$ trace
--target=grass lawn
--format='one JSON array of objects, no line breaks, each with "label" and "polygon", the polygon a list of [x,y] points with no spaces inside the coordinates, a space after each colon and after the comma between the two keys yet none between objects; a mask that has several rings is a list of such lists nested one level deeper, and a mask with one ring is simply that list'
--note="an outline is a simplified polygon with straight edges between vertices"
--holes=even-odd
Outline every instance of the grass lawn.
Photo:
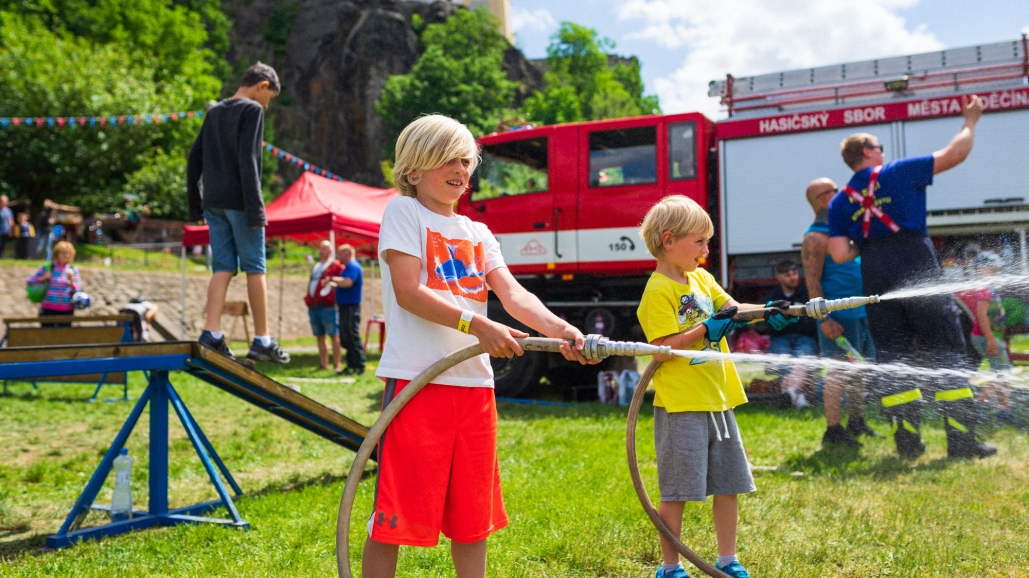
[{"label": "grass lawn", "polygon": [[[209,525],[151,529],[53,551],[45,550],[45,537],[56,532],[130,410],[132,403],[86,403],[92,385],[40,384],[40,393],[18,382],[0,402],[0,548],[0,576],[335,576],[335,520],[352,453],[191,377],[173,373],[172,382],[246,494],[235,504],[252,529],[245,532]],[[896,457],[891,439],[870,440],[860,451],[827,451],[819,445],[825,422],[819,409],[801,412],[752,403],[736,412],[752,464],[764,467],[755,473],[758,491],[741,500],[739,555],[753,576],[909,577],[916,576],[1029,577],[1029,437],[1026,432],[988,424],[983,433],[1000,448],[997,457],[973,461],[947,460],[940,419],[930,417],[924,431],[928,452],[913,463]],[[591,403],[531,405],[500,402],[500,464],[511,525],[489,539],[489,575],[507,577],[650,577],[660,559],[657,535],[636,499],[625,463],[625,408]],[[369,426],[376,416],[382,386],[369,373],[359,379],[341,379],[318,369],[314,353],[297,353],[288,367],[259,364],[258,369]],[[215,493],[173,414],[169,481],[173,508],[216,498]],[[446,541],[438,548],[401,550],[399,576],[453,576]],[[709,561],[716,553],[709,505],[695,504],[687,507],[683,540]],[[135,506],[145,508],[147,484],[147,428],[145,415],[127,444],[136,461],[132,480]],[[642,471],[653,501],[657,498],[650,404],[642,412],[637,434]],[[353,555],[361,556],[364,517],[371,510],[373,465],[360,485],[350,536]],[[130,392],[137,397],[144,387],[142,375],[132,374]],[[882,433],[888,429],[871,406],[868,421]],[[96,501],[109,504],[113,476]],[[105,521],[98,511],[89,515],[84,527]],[[101,394],[116,395],[113,386]]]}]

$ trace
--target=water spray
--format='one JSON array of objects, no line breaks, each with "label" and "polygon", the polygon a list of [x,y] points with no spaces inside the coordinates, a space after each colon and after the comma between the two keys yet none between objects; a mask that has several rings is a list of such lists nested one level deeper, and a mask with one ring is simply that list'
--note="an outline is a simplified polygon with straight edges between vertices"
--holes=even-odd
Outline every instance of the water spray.
[{"label": "water spray", "polygon": [[[379,417],[370,428],[355,457],[347,477],[337,517],[336,540],[337,570],[341,578],[353,578],[350,569],[349,536],[352,511],[359,481],[372,452],[384,434],[388,425],[413,396],[440,374],[456,364],[482,354],[482,347],[477,343],[449,354],[424,370],[409,383],[383,410]],[[666,355],[673,354],[670,346],[656,346],[644,343],[613,341],[604,336],[592,334],[586,336],[582,355],[590,360],[601,360],[612,355],[631,356]],[[680,542],[659,518],[640,483],[636,489],[646,511],[660,531],[676,548],[680,553],[696,566],[711,576],[729,578]],[[573,342],[563,339],[529,337],[517,340],[524,351],[560,352],[560,345]],[[642,390],[638,385],[636,395],[641,400],[652,373],[648,367],[647,379],[641,380]],[[635,448],[633,444],[630,461],[630,471],[638,475],[638,463],[632,463],[635,458]],[[636,416],[630,414],[630,422],[635,432]],[[635,408],[638,416],[639,402]]]},{"label": "water spray", "polygon": [[835,311],[854,308],[880,302],[880,297],[876,295],[865,297],[849,297],[829,300],[819,297],[813,298],[805,304],[792,305],[786,308],[766,307],[754,309],[740,310],[732,318],[742,321],[762,319],[776,311],[791,316],[806,316],[816,319],[823,319],[829,314]]}]

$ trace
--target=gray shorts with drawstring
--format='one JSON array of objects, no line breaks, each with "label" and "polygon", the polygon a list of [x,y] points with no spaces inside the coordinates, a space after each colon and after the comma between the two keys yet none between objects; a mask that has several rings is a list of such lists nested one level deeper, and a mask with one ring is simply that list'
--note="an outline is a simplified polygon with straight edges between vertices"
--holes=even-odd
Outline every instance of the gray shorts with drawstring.
[{"label": "gray shorts with drawstring", "polygon": [[732,409],[722,412],[667,412],[664,408],[654,407],[654,430],[660,494],[660,500],[666,502],[705,501],[707,496],[750,493],[756,489]]}]

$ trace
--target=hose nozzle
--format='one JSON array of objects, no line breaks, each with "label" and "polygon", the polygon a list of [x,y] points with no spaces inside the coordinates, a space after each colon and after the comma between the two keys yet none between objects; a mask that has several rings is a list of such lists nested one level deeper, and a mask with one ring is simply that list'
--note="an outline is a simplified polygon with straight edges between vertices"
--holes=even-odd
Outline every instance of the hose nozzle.
[{"label": "hose nozzle", "polygon": [[[670,346],[656,346],[645,343],[617,341],[613,341],[606,337],[598,334],[590,334],[585,336],[585,342],[582,354],[587,360],[602,360],[612,355],[627,356],[668,355],[673,351]],[[537,339],[519,340],[524,350],[533,351],[558,352],[561,344],[567,340],[549,339]]]},{"label": "hose nozzle", "polygon": [[[815,319],[824,319],[830,312],[841,310],[854,308],[874,303],[878,303],[880,299],[878,295],[873,295],[866,297],[851,297],[828,300],[820,297],[813,298],[803,306],[804,310],[804,314]],[[792,306],[789,313],[792,314]]]},{"label": "hose nozzle", "polygon": [[814,298],[805,304],[794,305],[785,309],[781,309],[769,307],[739,311],[733,318],[737,320],[749,320],[762,319],[776,310],[790,316],[806,316],[816,319],[824,319],[830,312],[846,309],[850,309],[873,303],[878,303],[881,298],[877,295],[865,297],[849,297],[829,300],[819,297]]},{"label": "hose nozzle", "polygon": [[582,352],[587,359],[594,360],[601,360],[612,355],[625,356],[668,355],[673,349],[669,346],[656,346],[645,343],[621,341],[613,341],[606,337],[596,334],[585,335],[585,345]]}]

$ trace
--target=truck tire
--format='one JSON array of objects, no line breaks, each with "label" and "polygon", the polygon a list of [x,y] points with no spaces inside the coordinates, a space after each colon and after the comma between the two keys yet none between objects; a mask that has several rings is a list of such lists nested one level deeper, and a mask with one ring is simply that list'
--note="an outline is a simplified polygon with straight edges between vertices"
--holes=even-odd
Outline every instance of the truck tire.
[{"label": "truck tire", "polygon": [[527,352],[520,356],[516,356],[512,358],[499,358],[491,357],[490,362],[494,372],[495,392],[496,397],[518,397],[531,391],[534,386],[538,384],[543,375],[546,362],[545,353],[535,352]]},{"label": "truck tire", "polygon": [[[517,397],[527,394],[538,384],[544,373],[547,364],[546,353],[536,352],[526,352],[521,356],[517,356],[510,358],[500,358],[490,357],[490,362],[494,375],[494,389],[496,397]],[[505,312],[501,304],[497,301],[491,299],[488,303],[488,317],[493,320],[526,332],[534,336],[538,334],[518,322]]]},{"label": "truck tire", "polygon": [[598,395],[597,379],[598,373],[609,368],[612,362],[611,358],[605,359],[595,365],[581,365],[571,362],[565,362],[562,357],[563,363],[550,368],[545,374],[549,381],[574,399],[581,400],[597,399]]}]

